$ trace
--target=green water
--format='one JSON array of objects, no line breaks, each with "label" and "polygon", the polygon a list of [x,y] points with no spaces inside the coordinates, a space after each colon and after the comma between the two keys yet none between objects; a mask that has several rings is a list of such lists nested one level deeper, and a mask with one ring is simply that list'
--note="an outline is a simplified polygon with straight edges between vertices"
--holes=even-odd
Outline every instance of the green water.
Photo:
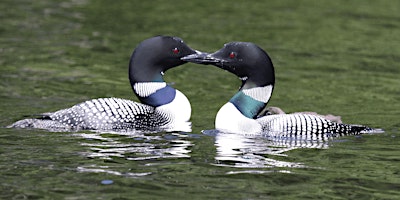
[{"label": "green water", "polygon": [[[238,135],[214,135],[212,131],[200,132],[213,129],[215,113],[236,91],[241,82],[233,75],[213,67],[190,64],[168,71],[164,77],[191,100],[193,129],[191,133],[122,134],[85,132],[73,133],[54,133],[38,130],[0,129],[0,199],[397,199],[400,195],[399,138],[400,120],[400,17],[398,1],[270,1],[266,2],[230,1],[108,1],[92,0],[46,1],[2,0],[0,6],[0,125],[4,127],[26,115],[58,110],[92,98],[105,97],[118,97],[136,100],[129,85],[127,74],[128,60],[133,49],[142,40],[159,34],[179,36],[191,47],[204,51],[215,51],[230,41],[251,41],[264,48],[270,55],[275,65],[277,82],[270,105],[281,107],[287,112],[312,111],[341,115],[344,122],[362,124],[387,130],[384,134],[340,138],[326,143],[304,144],[276,144],[264,138]],[[316,148],[297,148],[303,145]]]}]

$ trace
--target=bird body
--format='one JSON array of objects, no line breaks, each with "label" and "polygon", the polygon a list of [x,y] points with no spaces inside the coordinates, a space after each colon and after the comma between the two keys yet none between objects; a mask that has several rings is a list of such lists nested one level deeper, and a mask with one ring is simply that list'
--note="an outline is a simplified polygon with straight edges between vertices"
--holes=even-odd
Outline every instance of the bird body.
[{"label": "bird body", "polygon": [[215,125],[216,129],[226,132],[234,133],[255,134],[268,134],[275,137],[284,137],[307,139],[323,139],[345,135],[355,135],[370,132],[374,129],[365,126],[344,124],[331,121],[319,115],[308,114],[304,113],[282,114],[271,114],[265,113],[266,106],[272,95],[275,83],[275,76],[273,64],[268,54],[262,49],[253,43],[245,42],[231,42],[224,45],[222,49],[210,54],[205,53],[189,55],[182,58],[185,61],[201,64],[210,64],[233,73],[242,81],[242,85],[237,93],[225,104],[221,107],[216,116]]},{"label": "bird body", "polygon": [[167,36],[158,36],[144,40],[139,44],[132,54],[129,66],[129,77],[132,88],[140,103],[129,100],[117,98],[102,98],[89,100],[71,107],[54,112],[41,114],[35,118],[20,120],[9,126],[9,128],[33,128],[46,129],[54,131],[105,130],[113,130],[111,131],[126,130],[157,131],[191,131],[191,123],[189,122],[191,114],[191,109],[190,102],[183,93],[170,86],[164,81],[162,77],[165,71],[169,69],[186,63],[179,58],[184,56],[196,53],[196,51],[187,46],[180,38]]}]

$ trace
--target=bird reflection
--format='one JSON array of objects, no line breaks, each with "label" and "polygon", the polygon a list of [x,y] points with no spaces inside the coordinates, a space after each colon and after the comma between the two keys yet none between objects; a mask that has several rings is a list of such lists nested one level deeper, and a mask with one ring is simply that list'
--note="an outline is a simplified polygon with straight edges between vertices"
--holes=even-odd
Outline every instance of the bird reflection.
[{"label": "bird reflection", "polygon": [[79,134],[80,137],[87,139],[86,142],[82,142],[81,145],[90,147],[90,152],[83,153],[88,157],[93,158],[111,159],[114,157],[124,158],[128,160],[142,160],[164,158],[185,158],[189,157],[190,150],[188,148],[193,145],[190,141],[183,139],[189,136],[179,133],[167,133],[153,134],[137,132],[109,132],[105,133],[87,133]]},{"label": "bird reflection", "polygon": [[[152,165],[156,165],[162,163],[168,163],[168,160],[176,162],[176,158],[190,158],[190,148],[193,144],[190,140],[191,136],[186,133],[167,133],[163,132],[159,133],[145,133],[136,131],[134,132],[94,132],[78,133],[74,135],[84,139],[81,145],[88,147],[88,150],[81,152],[82,155],[89,158],[96,158],[110,161],[93,164],[87,164],[77,167],[77,172],[96,173],[104,173],[127,177],[140,177],[153,174]],[[119,162],[119,159],[133,161],[139,161],[130,164],[128,169],[122,166],[127,162]],[[133,166],[141,166],[139,167],[131,167]]]},{"label": "bird reflection", "polygon": [[312,148],[323,149],[328,147],[328,141],[317,141],[297,140],[289,138],[274,138],[258,135],[250,135],[226,133],[215,130],[207,130],[202,132],[207,135],[215,136],[215,144],[217,153],[215,158],[217,166],[222,166],[244,168],[270,168],[274,167],[293,168],[302,168],[306,167],[304,164],[300,163],[285,161],[286,154],[284,153],[292,150],[302,148]]}]

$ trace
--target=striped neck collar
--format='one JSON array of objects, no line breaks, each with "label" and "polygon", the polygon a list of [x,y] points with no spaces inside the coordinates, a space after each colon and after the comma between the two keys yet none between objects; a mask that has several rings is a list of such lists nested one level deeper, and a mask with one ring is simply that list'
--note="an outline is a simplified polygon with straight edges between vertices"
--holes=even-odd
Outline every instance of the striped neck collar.
[{"label": "striped neck collar", "polygon": [[245,116],[249,118],[256,118],[256,117],[263,109],[267,104],[272,94],[273,89],[273,85],[266,85],[268,86],[260,87],[256,87],[247,89],[243,89],[238,92],[231,98],[229,102],[230,102]]},{"label": "striped neck collar", "polygon": [[134,94],[135,93],[141,102],[151,106],[156,107],[167,104],[173,101],[175,97],[176,93],[176,90],[168,85],[167,84],[166,82],[138,82],[133,85]]}]

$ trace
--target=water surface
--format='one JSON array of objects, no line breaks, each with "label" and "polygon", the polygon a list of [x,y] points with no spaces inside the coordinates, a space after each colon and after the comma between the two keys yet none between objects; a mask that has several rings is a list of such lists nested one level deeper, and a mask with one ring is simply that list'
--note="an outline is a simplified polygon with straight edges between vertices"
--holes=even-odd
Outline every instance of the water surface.
[{"label": "water surface", "polygon": [[188,45],[203,51],[215,51],[228,41],[237,40],[255,42],[269,52],[276,68],[277,84],[270,104],[291,112],[310,110],[324,114],[341,115],[344,122],[386,129],[384,134],[351,136],[325,141],[274,141],[261,136],[222,134],[213,130],[215,113],[236,91],[241,82],[233,75],[213,67],[190,64],[168,71],[165,76],[166,80],[185,94],[191,100],[193,132],[161,133],[136,133],[90,132],[56,133],[40,130],[0,129],[0,199],[252,199],[396,199],[400,194],[399,141],[400,87],[399,70],[400,46],[399,3],[391,1],[336,1],[332,2],[308,1],[233,2],[179,1],[173,4],[160,1],[128,1],[111,4],[107,1],[6,1],[1,2],[0,23],[0,125],[4,127],[26,115],[58,110],[92,98],[117,97],[136,100],[131,90],[127,76],[127,68],[130,54],[137,44],[144,39],[159,34],[181,36]]}]

